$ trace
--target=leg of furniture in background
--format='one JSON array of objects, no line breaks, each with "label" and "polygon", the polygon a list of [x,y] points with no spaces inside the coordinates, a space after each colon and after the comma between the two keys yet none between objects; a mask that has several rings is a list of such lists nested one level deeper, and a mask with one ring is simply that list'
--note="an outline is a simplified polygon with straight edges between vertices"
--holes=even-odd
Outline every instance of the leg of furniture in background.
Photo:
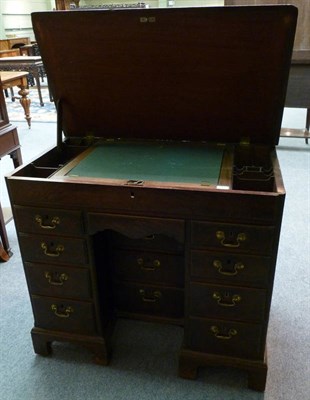
[{"label": "leg of furniture in background", "polygon": [[29,93],[29,90],[24,86],[22,85],[17,86],[21,89],[19,90],[18,94],[20,95],[19,100],[24,110],[25,114],[25,118],[28,124],[29,128],[31,127],[31,123],[30,108],[31,100],[27,97]]},{"label": "leg of furniture in background", "polygon": [[34,79],[36,84],[39,97],[41,107],[42,106],[44,106],[44,104],[41,91],[40,75],[40,71],[39,68],[34,67],[36,68],[31,68],[31,70],[29,71],[32,75]]},{"label": "leg of furniture in background", "polygon": [[[308,107],[307,111],[306,122],[306,128],[308,131],[308,135],[310,138],[310,110]],[[307,144],[308,144],[308,137],[305,139]]]},{"label": "leg of furniture in background", "polygon": [[1,202],[0,205],[0,236],[1,240],[0,245],[0,260],[3,261],[7,261],[12,254],[9,244],[5,226],[5,220],[1,205]]}]

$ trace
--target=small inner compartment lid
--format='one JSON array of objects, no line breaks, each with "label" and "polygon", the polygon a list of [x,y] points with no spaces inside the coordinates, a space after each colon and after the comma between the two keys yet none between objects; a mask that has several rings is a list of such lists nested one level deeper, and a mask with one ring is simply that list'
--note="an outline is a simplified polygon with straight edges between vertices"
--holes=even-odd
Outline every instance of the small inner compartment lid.
[{"label": "small inner compartment lid", "polygon": [[277,144],[279,137],[298,10],[292,6],[236,7],[109,10],[32,13],[34,30],[48,77],[50,89],[58,108],[62,107],[62,126],[66,136],[85,136],[92,135],[97,137],[230,142],[240,142],[245,137],[252,143]]}]

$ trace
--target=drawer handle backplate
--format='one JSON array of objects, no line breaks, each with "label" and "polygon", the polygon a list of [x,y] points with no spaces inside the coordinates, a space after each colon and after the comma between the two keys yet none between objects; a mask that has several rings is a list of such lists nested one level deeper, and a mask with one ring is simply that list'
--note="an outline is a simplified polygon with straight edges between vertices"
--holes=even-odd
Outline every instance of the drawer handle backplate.
[{"label": "drawer handle backplate", "polygon": [[158,259],[156,259],[152,261],[146,260],[141,257],[140,256],[137,260],[138,265],[140,266],[142,270],[147,271],[154,271],[155,269],[160,267],[161,263]]},{"label": "drawer handle backplate", "polygon": [[143,302],[154,303],[160,299],[162,295],[163,294],[159,291],[154,291],[151,296],[147,296],[144,289],[140,289],[139,292],[139,293],[142,297],[142,300]]},{"label": "drawer handle backplate", "polygon": [[44,225],[42,216],[38,215],[35,216],[35,221],[39,224],[40,228],[45,229],[53,230],[54,229],[60,224],[60,218],[56,216],[51,219],[51,223],[49,224],[45,224]]},{"label": "drawer handle backplate", "polygon": [[237,305],[235,304],[241,301],[241,296],[237,294],[230,296],[229,294],[225,296],[222,295],[218,292],[214,292],[213,295],[213,299],[215,299],[216,300],[218,305],[225,307],[233,307]]},{"label": "drawer handle backplate", "polygon": [[233,276],[237,275],[239,271],[245,268],[245,265],[240,262],[234,264],[233,269],[232,271],[228,271],[223,269],[223,266],[221,261],[219,260],[214,260],[213,262],[213,266],[217,269],[220,274],[228,276]]},{"label": "drawer handle backplate", "polygon": [[226,238],[225,233],[222,231],[217,231],[216,233],[216,237],[220,242],[221,245],[225,247],[233,248],[237,248],[240,247],[242,241],[243,243],[247,238],[245,233],[238,233],[237,237],[236,237],[235,241]]},{"label": "drawer handle backplate", "polygon": [[210,331],[211,329],[211,331],[217,339],[225,340],[229,340],[233,338],[232,337],[237,335],[238,331],[237,330],[232,328],[226,333],[221,333],[219,328],[216,326],[211,326]]},{"label": "drawer handle backplate", "polygon": [[68,275],[64,273],[59,274],[58,272],[51,273],[47,271],[45,273],[45,277],[48,281],[49,284],[55,286],[63,286],[65,281],[69,280],[68,279]]},{"label": "drawer handle backplate", "polygon": [[41,247],[44,251],[44,254],[50,257],[59,257],[64,250],[64,246],[60,244],[57,245],[55,249],[55,251],[50,250],[45,242],[43,242],[41,243]]},{"label": "drawer handle backplate", "polygon": [[63,307],[65,306],[58,306],[54,304],[52,304],[51,307],[51,309],[57,317],[62,318],[69,318],[71,313],[73,313],[74,310],[73,309],[71,306]]}]

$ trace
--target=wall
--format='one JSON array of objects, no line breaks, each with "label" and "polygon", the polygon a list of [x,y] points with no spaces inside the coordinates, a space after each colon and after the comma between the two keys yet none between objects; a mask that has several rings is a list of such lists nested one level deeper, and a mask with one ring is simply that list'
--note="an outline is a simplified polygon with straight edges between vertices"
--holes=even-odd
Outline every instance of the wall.
[{"label": "wall", "polygon": [[134,3],[143,2],[147,4],[151,7],[168,7],[168,2],[172,1],[175,7],[201,6],[224,6],[224,0],[113,0],[80,0],[80,6],[90,6],[94,5],[113,4],[122,3],[127,4]]},{"label": "wall", "polygon": [[[46,11],[55,9],[55,0],[0,0],[0,39],[4,39],[7,37],[30,37],[32,41],[35,39],[33,34],[30,13],[37,11]],[[168,1],[176,7],[195,6],[224,6],[224,0],[141,0],[148,4],[151,7],[164,7],[168,6]],[[140,0],[80,0],[80,6],[91,5],[95,5],[123,3],[138,3]]]},{"label": "wall", "polygon": [[55,2],[51,0],[1,0],[0,5],[0,14],[1,12],[0,21],[1,25],[0,38],[4,39],[7,37],[29,37],[33,40],[34,38],[32,28],[31,18],[30,14],[35,11],[44,11],[52,9],[52,4]]}]

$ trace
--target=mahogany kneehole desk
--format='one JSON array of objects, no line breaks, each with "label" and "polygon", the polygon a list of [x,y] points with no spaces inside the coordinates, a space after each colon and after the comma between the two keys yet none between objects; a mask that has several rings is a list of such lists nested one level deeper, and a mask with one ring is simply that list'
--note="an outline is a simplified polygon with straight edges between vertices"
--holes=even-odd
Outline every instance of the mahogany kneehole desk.
[{"label": "mahogany kneehole desk", "polygon": [[[32,179],[9,179],[10,194],[14,199],[14,212],[35,318],[35,326],[31,332],[36,353],[49,354],[51,341],[67,340],[84,345],[94,352],[97,362],[108,364],[110,354],[110,328],[118,316],[184,325],[184,347],[180,353],[179,375],[194,379],[198,367],[208,365],[236,365],[249,371],[249,386],[261,390],[264,386],[267,369],[264,359],[267,325],[284,197],[284,190],[275,154],[270,154],[270,164],[266,173],[260,166],[263,160],[257,159],[258,168],[251,167],[243,188],[242,173],[231,174],[229,179],[227,171],[233,153],[242,163],[254,151],[250,147],[233,149],[220,146],[217,150],[221,163],[216,159],[217,183],[206,186],[196,183],[143,181],[140,176],[136,179],[118,184],[110,179],[70,176],[70,172],[87,166],[87,155],[78,156],[65,167],[53,170],[51,162],[58,166],[57,153],[54,149],[35,162],[16,172],[15,177],[31,175]],[[84,149],[77,146],[67,149],[78,153]],[[207,158],[209,148],[206,144],[205,153]],[[261,156],[266,161],[263,150]]]},{"label": "mahogany kneehole desk", "polygon": [[[113,327],[118,318],[129,318],[184,326],[184,340],[179,356],[179,376],[194,379],[199,367],[219,365],[240,368],[249,372],[249,388],[264,391],[267,371],[266,339],[285,193],[275,147],[279,139],[296,22],[296,8],[289,6],[235,7],[72,12],[34,13],[33,25],[58,114],[57,141],[56,146],[14,172],[7,181],[34,317],[34,326],[31,333],[35,352],[42,355],[50,355],[52,341],[66,341],[81,345],[93,352],[96,362],[106,365],[110,359]],[[84,80],[94,76],[98,77],[95,87]],[[78,26],[80,34],[78,44],[74,35]],[[96,62],[88,63],[92,58],[96,48]],[[87,45],[91,36],[93,47]]]}]

